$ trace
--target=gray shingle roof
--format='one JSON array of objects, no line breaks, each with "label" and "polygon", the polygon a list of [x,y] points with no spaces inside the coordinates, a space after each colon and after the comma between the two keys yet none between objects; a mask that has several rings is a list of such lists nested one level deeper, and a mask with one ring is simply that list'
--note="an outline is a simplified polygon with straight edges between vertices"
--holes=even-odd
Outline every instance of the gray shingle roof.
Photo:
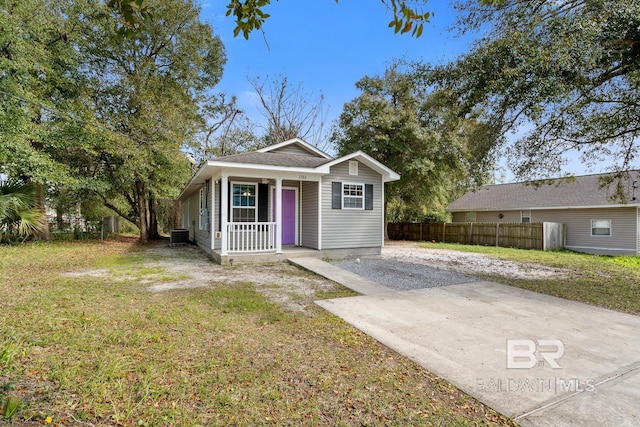
[{"label": "gray shingle roof", "polygon": [[293,167],[314,168],[332,161],[333,160],[309,155],[304,155],[278,152],[274,153],[270,152],[258,152],[254,151],[232,155],[215,159],[216,162],[223,162],[247,164],[276,166]]},{"label": "gray shingle roof", "polygon": [[[587,207],[620,205],[620,201],[611,198],[615,189],[615,182],[609,186],[600,188],[600,178],[607,174],[597,174],[558,179],[552,184],[544,184],[537,186],[526,183],[517,183],[493,185],[488,185],[467,193],[446,207],[448,211],[476,211],[501,209],[526,210],[540,208]],[[629,180],[623,181],[626,190],[627,202],[635,204],[639,201],[632,202],[632,180],[638,178],[638,171],[631,171]],[[640,197],[640,190],[638,190],[638,197]]]}]

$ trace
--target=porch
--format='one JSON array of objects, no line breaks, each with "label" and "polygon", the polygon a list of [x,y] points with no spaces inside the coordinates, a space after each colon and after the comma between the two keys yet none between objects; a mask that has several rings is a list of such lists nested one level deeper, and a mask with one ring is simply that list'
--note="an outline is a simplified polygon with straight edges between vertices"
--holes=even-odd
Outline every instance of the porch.
[{"label": "porch", "polygon": [[[195,242],[210,254],[218,262],[225,264],[239,261],[248,262],[270,262],[284,259],[292,253],[313,256],[318,250],[320,238],[319,234],[320,180],[317,176],[286,175],[281,172],[276,173],[247,171],[226,174],[224,170],[220,175],[212,175],[205,177],[197,201],[198,218],[190,219],[191,231],[190,240]],[[186,215],[194,209],[187,208]]]},{"label": "porch", "polygon": [[223,265],[271,263],[284,261],[290,258],[309,257],[318,258],[322,258],[322,252],[319,250],[291,245],[285,245],[279,254],[274,251],[268,252],[230,252],[224,257],[217,251],[214,252],[214,259],[219,263]]}]

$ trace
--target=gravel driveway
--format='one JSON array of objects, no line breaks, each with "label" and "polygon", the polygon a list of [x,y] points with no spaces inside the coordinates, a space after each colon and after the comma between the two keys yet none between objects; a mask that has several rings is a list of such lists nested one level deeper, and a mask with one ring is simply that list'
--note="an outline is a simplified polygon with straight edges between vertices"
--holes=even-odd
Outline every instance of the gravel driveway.
[{"label": "gravel driveway", "polygon": [[480,280],[477,276],[490,274],[510,278],[541,279],[551,277],[565,276],[567,272],[560,269],[556,269],[541,265],[521,263],[493,258],[483,254],[469,253],[443,249],[426,249],[413,242],[392,241],[384,244],[381,257],[333,261],[332,264],[374,281],[395,290],[408,290],[439,287],[472,282]]},{"label": "gravel driveway", "polygon": [[400,291],[426,288],[439,287],[476,281],[477,278],[457,272],[395,259],[377,258],[366,258],[359,260],[344,260],[332,262],[336,266],[372,280],[389,288]]}]

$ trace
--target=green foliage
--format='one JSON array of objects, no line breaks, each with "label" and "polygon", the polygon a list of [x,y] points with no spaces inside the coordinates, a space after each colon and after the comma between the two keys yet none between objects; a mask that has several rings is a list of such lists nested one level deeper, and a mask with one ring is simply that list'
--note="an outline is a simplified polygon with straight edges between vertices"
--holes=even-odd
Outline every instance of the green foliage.
[{"label": "green foliage", "polygon": [[4,173],[53,188],[56,196],[65,195],[73,203],[80,201],[94,207],[96,198],[110,209],[139,227],[143,240],[157,236],[157,200],[172,198],[189,176],[189,165],[180,149],[205,125],[199,107],[207,101],[207,94],[220,79],[225,58],[222,43],[209,26],[199,19],[199,9],[192,1],[158,0],[126,3],[143,14],[146,7],[154,11],[135,23],[135,30],[123,38],[122,23],[115,19],[113,10],[103,2],[90,0],[28,0],[3,2],[0,17],[0,85],[0,134],[4,143],[0,146],[0,161]]},{"label": "green foliage", "polygon": [[413,7],[407,5],[407,2],[399,0],[388,0],[388,6],[393,10],[393,17],[388,26],[393,29],[396,34],[398,33],[403,34],[411,32],[411,35],[418,38],[422,35],[424,28],[424,23],[428,23],[432,15],[430,12],[419,11],[417,6]]},{"label": "green foliage", "polygon": [[266,19],[271,16],[262,10],[262,8],[270,4],[271,0],[232,0],[227,6],[226,16],[234,16],[236,20],[236,27],[233,32],[234,36],[236,37],[242,32],[244,38],[248,39],[250,33],[254,30],[261,30]]},{"label": "green foliage", "polygon": [[214,36],[210,26],[200,21],[198,8],[191,1],[157,0],[148,3],[153,12],[152,16],[138,23],[135,34],[127,38],[117,37],[117,24],[101,7],[99,3],[92,5],[93,14],[82,20],[85,36],[77,42],[85,64],[91,70],[89,84],[92,95],[92,108],[96,116],[116,127],[118,134],[106,133],[96,147],[98,167],[91,172],[110,184],[107,189],[97,192],[109,207],[139,227],[142,239],[153,238],[158,233],[155,224],[157,199],[176,197],[176,191],[189,177],[189,165],[180,150],[204,124],[198,107],[206,99],[206,94],[220,79],[225,58],[222,44],[219,38]]},{"label": "green foliage", "polygon": [[36,203],[36,198],[33,186],[14,179],[10,179],[0,183],[0,242],[6,242],[18,239],[25,239],[33,235],[45,226],[45,218],[44,213],[38,207]]},{"label": "green foliage", "polygon": [[468,187],[482,183],[491,164],[491,134],[488,129],[471,119],[460,119],[449,106],[447,92],[431,93],[416,75],[401,70],[397,63],[386,70],[384,76],[363,78],[355,86],[363,92],[359,97],[346,104],[332,138],[341,154],[361,150],[400,173],[401,181],[390,184],[385,192],[387,204],[387,219],[394,221],[421,221],[429,217],[442,217],[446,206]]},{"label": "green foliage", "polygon": [[[393,29],[395,33],[405,34],[410,32],[413,37],[420,37],[424,29],[424,24],[429,22],[432,13],[422,11],[418,4],[426,5],[428,1],[424,0],[413,2],[409,2],[402,0],[382,0],[382,3],[393,13],[393,17],[388,26]],[[236,24],[233,32],[236,37],[241,33],[245,39],[248,39],[251,32],[255,30],[262,30],[263,23],[271,16],[264,12],[263,8],[271,4],[271,0],[231,0],[227,6],[226,16],[234,16]]]},{"label": "green foliage", "polygon": [[511,132],[521,131],[512,150],[511,164],[517,175],[524,179],[561,174],[567,152],[588,165],[601,161],[613,163],[619,171],[632,167],[638,154],[640,102],[640,3],[634,0],[554,1],[550,0],[486,2],[480,8],[475,0],[467,0],[457,5],[462,11],[459,22],[463,32],[482,28],[486,35],[471,51],[450,64],[438,68],[431,74],[439,85],[451,91],[464,112],[478,114],[482,120],[501,130],[503,137]]},{"label": "green foliage", "polygon": [[10,420],[16,415],[23,403],[23,399],[13,396],[8,396],[5,400],[1,410],[2,419]]}]

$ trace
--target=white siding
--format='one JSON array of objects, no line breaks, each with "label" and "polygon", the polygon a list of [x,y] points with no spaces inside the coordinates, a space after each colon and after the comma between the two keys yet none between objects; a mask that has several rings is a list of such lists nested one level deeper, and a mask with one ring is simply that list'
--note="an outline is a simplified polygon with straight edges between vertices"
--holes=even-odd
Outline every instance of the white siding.
[{"label": "white siding", "polygon": [[[347,161],[331,167],[331,173],[323,178],[322,183],[322,250],[333,249],[362,248],[381,247],[383,243],[382,236],[383,221],[382,176],[364,164],[360,162],[358,176],[349,175],[349,166]],[[369,184],[373,184],[373,210],[332,209],[332,183],[336,181]]]},{"label": "white siding", "polygon": [[[197,190],[189,197],[189,204],[191,224],[191,228],[193,232],[192,238],[199,247],[209,253],[211,253],[211,242],[210,238],[211,236],[209,227],[205,227],[206,229],[200,229],[199,224],[199,190]],[[211,224],[212,209],[207,205],[208,216],[205,220]],[[207,199],[210,206],[210,198],[211,200],[210,193]]]}]

